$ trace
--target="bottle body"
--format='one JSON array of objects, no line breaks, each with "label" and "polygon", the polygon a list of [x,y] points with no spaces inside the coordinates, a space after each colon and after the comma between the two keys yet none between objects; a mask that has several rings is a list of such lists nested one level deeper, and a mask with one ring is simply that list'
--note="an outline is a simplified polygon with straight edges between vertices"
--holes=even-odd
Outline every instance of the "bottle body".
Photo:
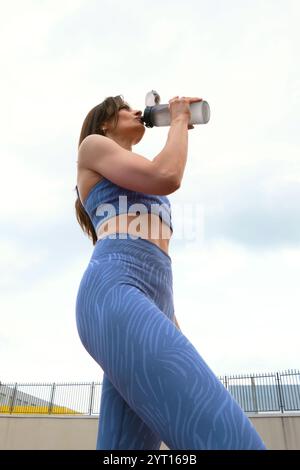
[{"label": "bottle body", "polygon": [[[169,108],[169,104],[158,104],[154,106],[146,106],[142,119],[144,122],[146,127],[151,127],[155,126],[159,127],[164,126],[169,126],[171,122],[171,117]],[[191,117],[188,124],[194,125],[195,124],[205,124],[209,121],[210,117],[210,109],[209,104],[205,101],[200,101],[198,102],[194,102],[190,104]]]}]

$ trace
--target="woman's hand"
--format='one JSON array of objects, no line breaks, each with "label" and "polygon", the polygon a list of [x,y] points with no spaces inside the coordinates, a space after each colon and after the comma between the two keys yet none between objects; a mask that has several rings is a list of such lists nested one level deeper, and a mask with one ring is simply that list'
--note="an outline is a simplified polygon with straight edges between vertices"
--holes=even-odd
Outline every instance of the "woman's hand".
[{"label": "woman's hand", "polygon": [[[188,123],[190,123],[189,122],[191,118],[190,103],[195,102],[202,101],[203,99],[202,98],[194,97],[183,97],[179,98],[179,96],[177,96],[169,100],[169,107],[171,119],[171,122],[176,119],[180,117],[186,119]],[[188,130],[189,129],[194,129],[194,126],[192,124],[188,124]]]}]

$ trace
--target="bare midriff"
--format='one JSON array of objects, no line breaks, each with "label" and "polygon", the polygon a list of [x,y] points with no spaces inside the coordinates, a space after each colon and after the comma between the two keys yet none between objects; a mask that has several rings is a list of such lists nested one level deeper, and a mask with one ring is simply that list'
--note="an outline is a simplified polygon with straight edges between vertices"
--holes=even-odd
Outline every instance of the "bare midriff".
[{"label": "bare midriff", "polygon": [[[162,221],[158,214],[129,214],[125,213],[111,218],[104,222],[99,228],[97,232],[97,238],[101,239],[111,234],[118,233],[126,233],[146,239],[155,244],[167,254],[168,254],[169,241],[172,235],[172,231],[169,226],[169,225]],[[139,219],[135,222],[132,222],[136,219]]]}]

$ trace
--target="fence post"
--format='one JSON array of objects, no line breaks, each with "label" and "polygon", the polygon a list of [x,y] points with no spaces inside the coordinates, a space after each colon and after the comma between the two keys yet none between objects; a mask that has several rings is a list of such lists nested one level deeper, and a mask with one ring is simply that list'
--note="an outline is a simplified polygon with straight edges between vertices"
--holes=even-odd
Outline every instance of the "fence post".
[{"label": "fence post", "polygon": [[94,382],[92,382],[91,387],[90,403],[89,408],[89,415],[92,415],[93,404],[94,396],[95,385]]},{"label": "fence post", "polygon": [[225,375],[224,379],[225,387],[228,391],[228,385],[227,376]]},{"label": "fence post", "polygon": [[278,390],[279,402],[280,410],[283,414],[284,410],[282,395],[281,384],[280,377],[278,373],[276,373],[276,378]]},{"label": "fence post", "polygon": [[258,413],[258,403],[256,389],[255,380],[254,376],[251,376],[251,387],[253,399],[254,409],[255,412]]},{"label": "fence post", "polygon": [[10,410],[10,414],[12,414],[14,406],[16,396],[17,392],[17,383],[15,383],[14,389],[12,393],[11,399]]},{"label": "fence post", "polygon": [[55,389],[55,382],[54,384],[53,382],[52,387],[51,393],[49,406],[48,413],[49,414],[51,414],[53,409],[53,405]]}]

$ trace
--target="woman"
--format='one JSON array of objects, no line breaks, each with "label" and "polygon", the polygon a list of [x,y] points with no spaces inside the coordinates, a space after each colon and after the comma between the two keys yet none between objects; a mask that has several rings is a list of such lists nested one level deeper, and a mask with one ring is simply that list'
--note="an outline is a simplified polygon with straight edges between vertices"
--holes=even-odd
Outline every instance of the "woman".
[{"label": "woman", "polygon": [[120,95],[107,98],[89,112],[84,121],[79,142],[76,214],[79,224],[92,240],[95,247],[80,283],[76,303],[77,328],[83,345],[104,371],[101,397],[97,449],[159,449],[162,441],[171,449],[265,449],[264,444],[249,420],[230,394],[209,368],[197,351],[179,329],[174,313],[172,263],[168,250],[169,241],[173,231],[170,202],[167,196],[178,189],[182,180],[187,157],[189,120],[191,115],[189,104],[202,98],[173,97],[169,102],[171,121],[167,142],[159,154],[150,160],[132,151],[132,146],[141,141],[145,131],[140,111],[131,109]]}]

